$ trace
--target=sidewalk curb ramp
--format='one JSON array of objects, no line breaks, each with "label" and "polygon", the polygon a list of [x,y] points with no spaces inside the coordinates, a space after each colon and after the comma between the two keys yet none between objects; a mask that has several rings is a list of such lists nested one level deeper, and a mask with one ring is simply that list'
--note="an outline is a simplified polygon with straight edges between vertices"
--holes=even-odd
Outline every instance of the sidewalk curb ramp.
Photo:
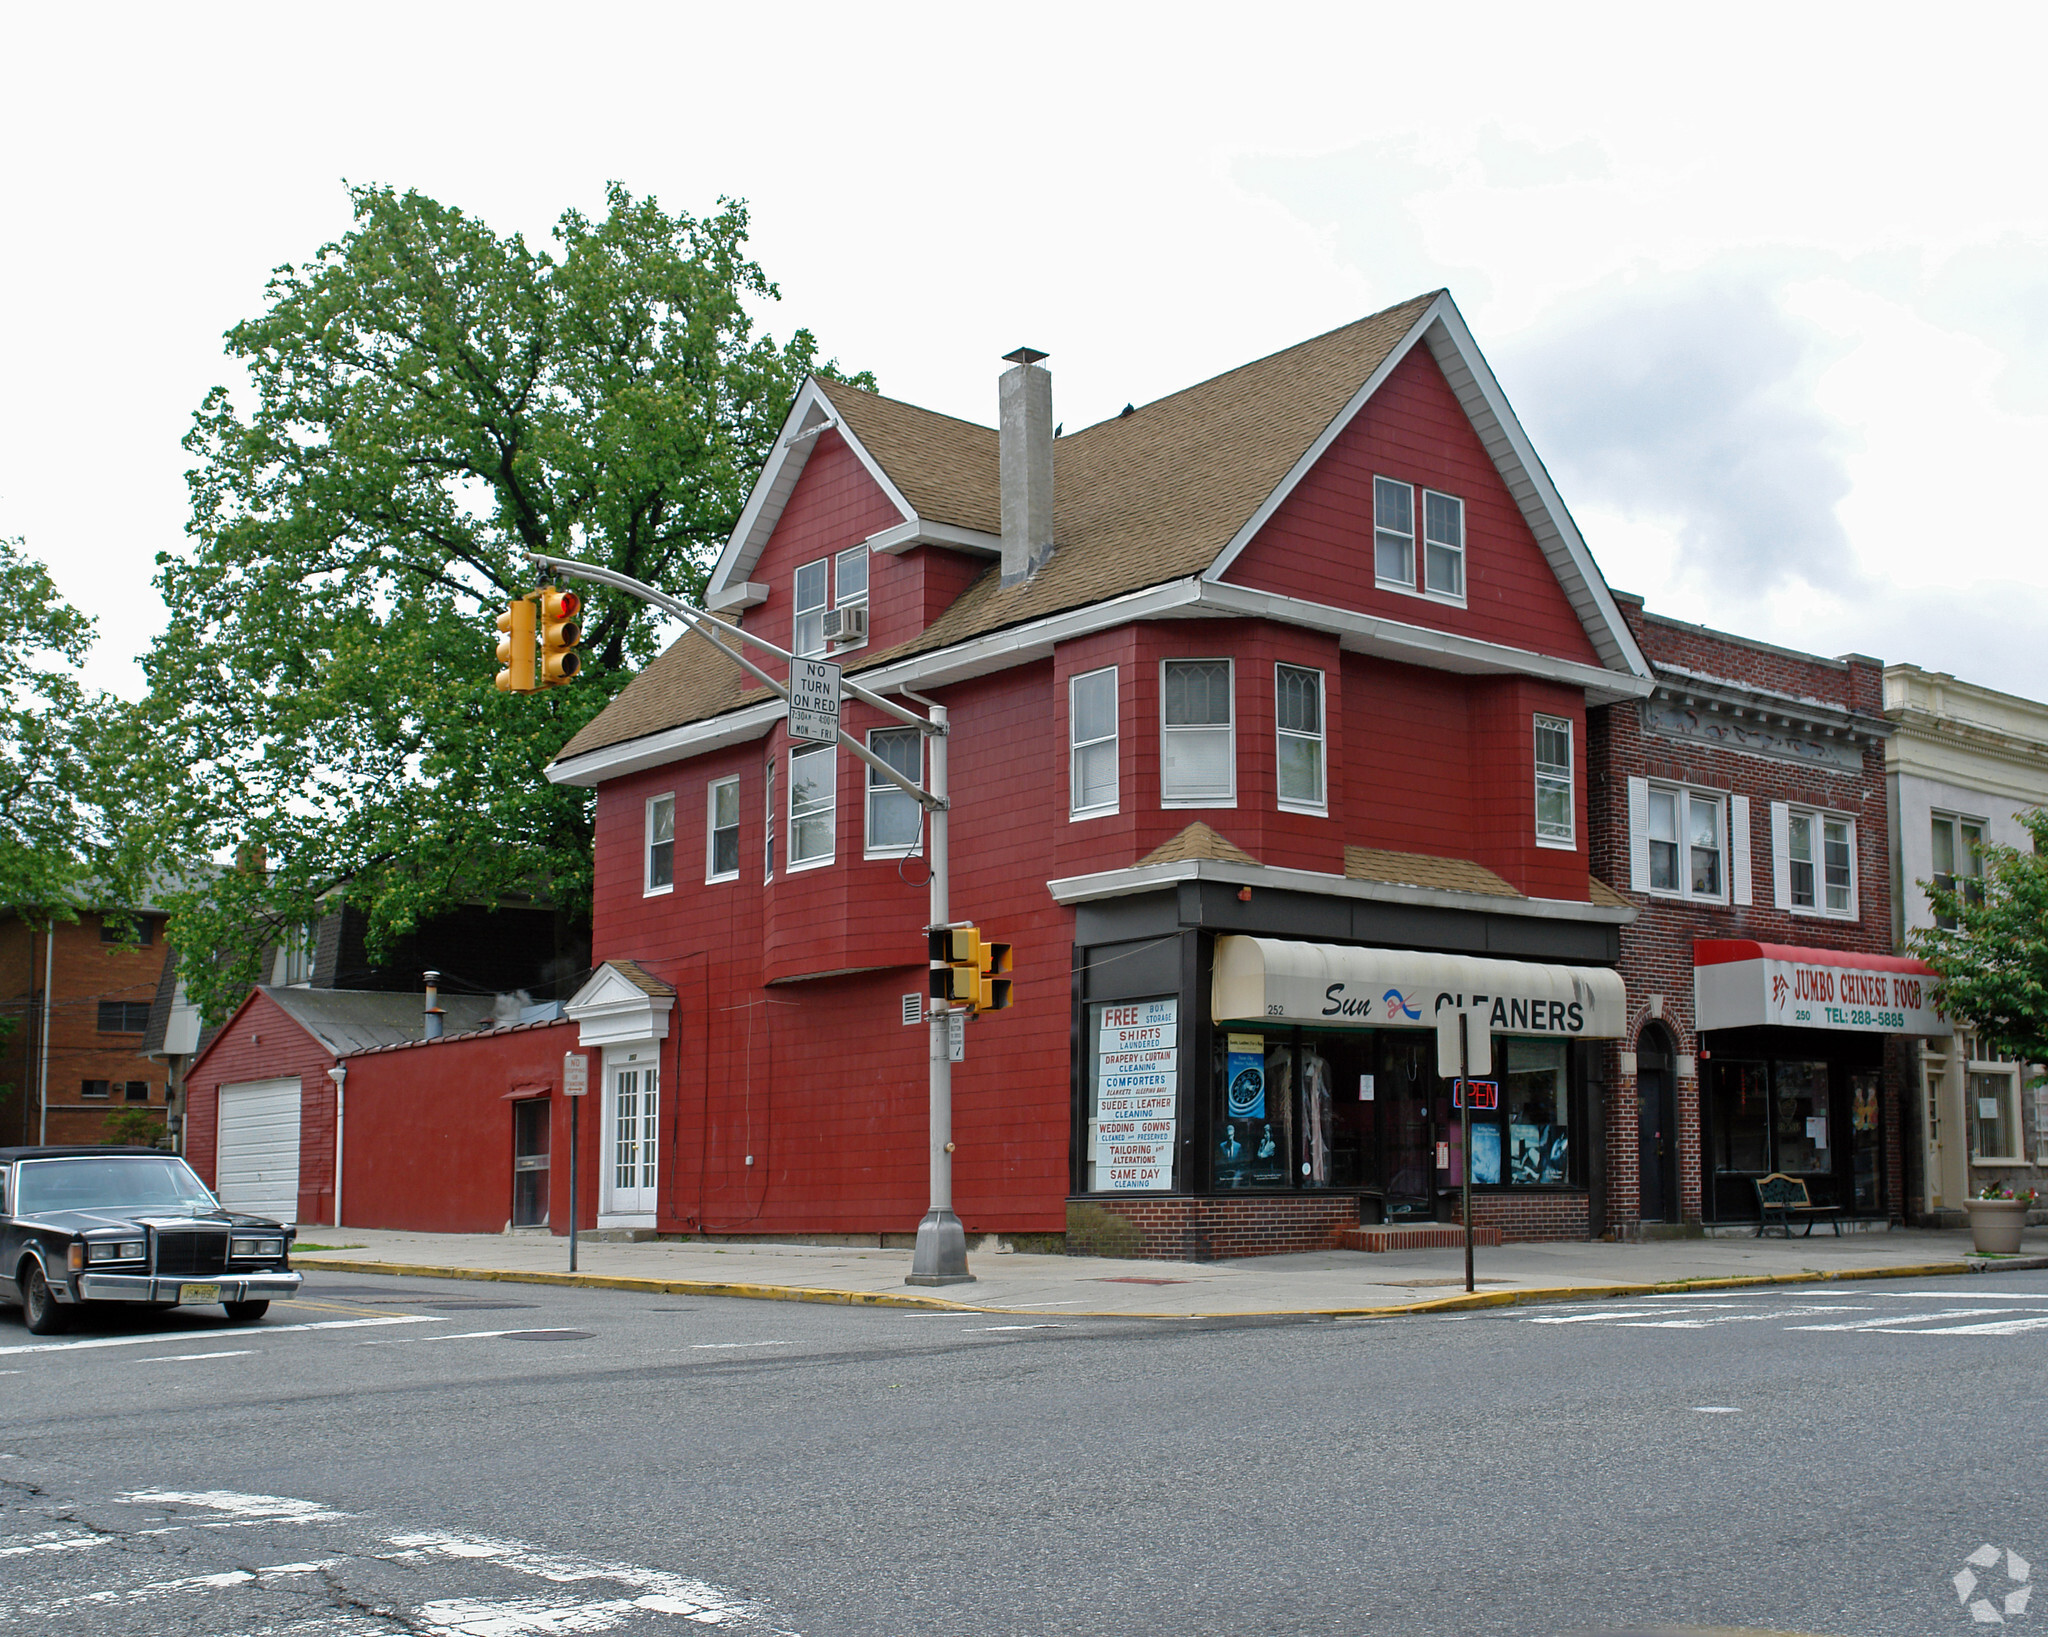
[{"label": "sidewalk curb ramp", "polygon": [[[2048,1268],[2048,1255],[1983,1260],[1974,1256],[1964,1260],[1891,1267],[1839,1269],[1656,1282],[1532,1288],[1462,1294],[1394,1306],[1322,1307],[1230,1312],[1174,1313],[1131,1311],[1064,1313],[1060,1317],[1165,1320],[1267,1319],[1288,1317],[1379,1318],[1453,1313],[1529,1304],[1611,1300],[1625,1297],[1686,1294],[1862,1280],[1923,1278]],[[1018,1312],[1015,1308],[979,1305],[917,1295],[738,1282],[415,1265],[314,1256],[293,1261],[298,1270],[609,1289],[655,1294],[718,1297],[978,1314]]]}]

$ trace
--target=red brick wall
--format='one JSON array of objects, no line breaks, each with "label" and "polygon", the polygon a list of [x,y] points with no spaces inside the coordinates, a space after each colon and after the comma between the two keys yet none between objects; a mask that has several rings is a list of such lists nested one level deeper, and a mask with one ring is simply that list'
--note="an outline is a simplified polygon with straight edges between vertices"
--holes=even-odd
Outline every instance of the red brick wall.
[{"label": "red brick wall", "polygon": [[337,1058],[262,992],[253,992],[187,1073],[185,1156],[209,1187],[216,1183],[219,1087],[295,1076],[301,1085],[301,1131],[299,1165],[299,1222],[331,1224],[334,1156],[334,1087],[327,1074]]},{"label": "red brick wall", "polygon": [[[1201,1261],[1296,1253],[1335,1248],[1341,1234],[1359,1223],[1359,1201],[1352,1195],[1303,1195],[1254,1198],[1121,1198],[1091,1194],[1071,1201],[1082,1213],[1071,1218],[1066,1247],[1070,1254],[1122,1255],[1164,1260]],[[1106,1235],[1096,1211],[1136,1228],[1142,1237],[1138,1249],[1127,1248],[1127,1236],[1112,1225]]]},{"label": "red brick wall", "polygon": [[[1508,490],[1431,354],[1417,346],[1394,370],[1224,576],[1236,583],[1592,664],[1600,661]],[[1376,474],[1459,497],[1465,504],[1467,604],[1464,608],[1376,587],[1373,563],[1373,480]]]},{"label": "red brick wall", "polygon": [[[1587,1240],[1590,1236],[1590,1199],[1586,1192],[1474,1193],[1474,1228],[1499,1228],[1503,1242],[1526,1242]],[[1448,1220],[1462,1224],[1463,1216],[1454,1197]]]},{"label": "red brick wall", "polygon": [[[92,1143],[106,1140],[103,1129],[108,1114],[124,1107],[145,1108],[161,1122],[165,1113],[166,1068],[139,1055],[142,1033],[102,1033],[98,1028],[100,1001],[152,1002],[166,958],[162,917],[153,918],[153,941],[146,945],[107,944],[101,940],[101,916],[89,913],[54,928],[54,979],[50,1009],[48,1139],[53,1143]],[[0,1142],[37,1141],[36,1091],[41,1085],[44,961],[51,948],[42,929],[12,918],[0,922],[0,1016],[15,1025],[0,1057],[0,1085],[13,1089],[0,1095]],[[87,1100],[81,1093],[85,1080],[113,1081],[108,1098]],[[124,1089],[130,1081],[148,1085],[146,1101],[128,1103]]]},{"label": "red brick wall", "polygon": [[[1594,873],[1639,906],[1639,920],[1623,932],[1621,965],[1631,1004],[1630,1034],[1606,1054],[1608,1220],[1625,1231],[1639,1218],[1638,1106],[1635,1077],[1621,1073],[1618,1053],[1636,1046],[1652,996],[1662,996],[1662,1019],[1682,1056],[1698,1053],[1693,1024],[1693,946],[1695,940],[1735,938],[1881,954],[1891,950],[1889,834],[1881,741],[1866,744],[1856,773],[1825,773],[1809,766],[1647,735],[1638,706],[1631,701],[1591,712],[1587,763]],[[1750,798],[1752,906],[1687,903],[1630,891],[1628,780],[1632,776],[1675,781]],[[1882,664],[1859,656],[1841,661],[1796,654],[1645,614],[1638,600],[1624,597],[1618,603],[1653,665],[1665,665],[1868,714],[1876,727],[1882,698]],[[1774,908],[1770,804],[1776,800],[1854,814],[1857,832],[1857,921],[1791,915]],[[1698,1078],[1679,1077],[1680,1215],[1687,1221],[1701,1217],[1703,1179]],[[1886,1091],[1889,1199],[1900,1202],[1896,1088],[1888,1071]]]}]

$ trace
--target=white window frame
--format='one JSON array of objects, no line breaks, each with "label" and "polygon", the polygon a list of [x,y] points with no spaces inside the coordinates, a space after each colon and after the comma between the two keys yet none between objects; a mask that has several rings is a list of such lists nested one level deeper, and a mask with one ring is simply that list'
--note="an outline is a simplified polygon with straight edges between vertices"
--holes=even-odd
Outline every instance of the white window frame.
[{"label": "white window frame", "polygon": [[1576,752],[1574,726],[1571,718],[1538,712],[1532,714],[1532,756],[1545,728],[1563,731],[1566,759],[1563,768],[1562,785],[1566,800],[1566,819],[1563,833],[1545,833],[1541,816],[1543,791],[1547,788],[1556,788],[1558,781],[1555,764],[1546,764],[1539,760],[1534,761],[1533,787],[1535,839],[1539,847],[1576,852]]},{"label": "white window frame", "polygon": [[[1235,726],[1235,661],[1225,656],[1177,656],[1159,661],[1160,803],[1162,809],[1228,809],[1237,806]],[[1220,726],[1228,735],[1229,788],[1226,794],[1171,796],[1166,793],[1168,735],[1172,733],[1215,733]],[[1185,724],[1169,727],[1166,721],[1166,679],[1169,666],[1219,663],[1226,668],[1230,718],[1227,724]]]},{"label": "white window frame", "polygon": [[[786,855],[788,873],[830,866],[837,858],[837,745],[794,748],[789,753],[790,772],[787,805]],[[811,756],[824,757],[830,770],[826,780],[827,801],[799,814],[796,808],[797,777],[795,765],[798,759]],[[826,853],[815,857],[799,858],[796,851],[798,834],[798,818],[811,819],[821,814],[827,815],[832,845]]]},{"label": "white window frame", "polygon": [[[816,657],[824,654],[827,648],[822,629],[823,615],[831,605],[833,559],[829,557],[799,565],[792,578],[792,621],[791,652],[799,657]],[[804,577],[813,570],[817,571],[819,600],[808,604],[804,602]],[[805,634],[807,620],[815,619],[816,636],[807,642]]]},{"label": "white window frame", "polygon": [[[1930,843],[1929,882],[1939,884],[1946,877],[1952,885],[1963,884],[1967,893],[1968,884],[1975,883],[1977,900],[1982,902],[1984,850],[1988,843],[1988,820],[1957,812],[1936,810],[1930,812]],[[1951,838],[1951,872],[1942,872],[1937,868],[1932,849],[1933,835],[1936,829],[1946,826]],[[1961,868],[1967,849],[1963,834],[1965,827],[1976,830],[1977,838],[1971,869]],[[1952,928],[1956,923],[1943,921],[1929,901],[1928,914],[1937,926]]]},{"label": "white window frame", "polygon": [[[735,774],[710,781],[706,786],[705,865],[705,880],[707,884],[737,880],[740,874],[738,837],[740,829],[740,776]],[[716,868],[716,837],[722,827],[717,824],[718,792],[729,788],[732,793],[732,822],[729,827],[734,834],[734,861],[730,870],[720,871]]]},{"label": "white window frame", "polygon": [[[878,796],[893,797],[917,806],[913,798],[885,778],[870,765],[862,763],[865,779],[864,824],[864,857],[888,859],[922,855],[924,830],[921,808],[916,840],[909,844],[878,844],[875,840],[875,803]],[[916,744],[916,766],[906,774],[915,783],[922,785],[924,776],[923,735],[920,730],[908,728],[872,729],[867,736],[867,747],[871,753],[879,755],[875,747],[876,739],[885,734],[908,734]]]},{"label": "white window frame", "polygon": [[[1373,493],[1373,558],[1376,586],[1417,595],[1420,590],[1416,557],[1417,515],[1416,486],[1403,480],[1375,474]],[[1384,485],[1406,491],[1408,498],[1408,529],[1404,531],[1383,527],[1379,513],[1380,486]],[[1408,575],[1405,579],[1385,575],[1381,570],[1379,552],[1382,531],[1391,539],[1405,539]]]},{"label": "white window frame", "polygon": [[[857,606],[869,610],[872,619],[870,598],[872,569],[872,561],[868,546],[864,543],[835,554],[832,560],[833,601],[831,606],[835,609]],[[844,566],[852,558],[859,558],[864,569],[862,588],[856,596],[848,598],[842,588]],[[856,640],[829,644],[830,651],[835,654],[855,651],[868,645],[868,636]]]},{"label": "white window frame", "polygon": [[[675,794],[671,791],[648,797],[645,804],[643,843],[643,896],[651,897],[673,893],[675,877]],[[656,839],[656,813],[665,804],[669,819],[667,845],[669,849],[669,880],[658,885],[653,878],[654,849],[659,844]]]},{"label": "white window frame", "polygon": [[[1110,665],[1070,676],[1068,692],[1070,821],[1114,815],[1120,811],[1121,780],[1120,731],[1120,704],[1118,666]],[[1084,741],[1078,737],[1078,714],[1074,705],[1080,684],[1105,675],[1109,678],[1111,705],[1109,734]],[[1112,782],[1112,795],[1107,802],[1083,804],[1080,798],[1084,784],[1078,775],[1082,752],[1105,745],[1109,745],[1117,776]]]},{"label": "white window frame", "polygon": [[764,763],[764,833],[763,878],[764,884],[773,881],[775,874],[775,851],[778,826],[777,781],[779,757],[771,755]]},{"label": "white window frame", "polygon": [[[2022,1123],[2024,1109],[2021,1094],[2021,1065],[2004,1059],[1977,1059],[1973,1057],[1965,1063],[1963,1094],[1968,1105],[1966,1112],[1969,1162],[1974,1165],[2002,1165],[2023,1166],[2030,1163],[2026,1151],[2026,1135]],[[1981,1122],[1978,1106],[1979,1091],[1974,1082],[1978,1076],[2003,1078],[2006,1088],[1997,1094],[2004,1105],[2004,1117],[2010,1145],[2009,1151],[2001,1154],[1984,1153],[1979,1146]],[[1980,1043],[1973,1039],[1970,1043],[1973,1048]]]},{"label": "white window frame", "polygon": [[[1276,805],[1280,810],[1322,816],[1328,815],[1327,698],[1327,676],[1321,668],[1276,661],[1274,670],[1275,786]],[[1292,671],[1316,678],[1317,730],[1312,734],[1281,728],[1279,712],[1281,672]],[[1314,799],[1284,797],[1280,789],[1281,769],[1280,742],[1285,739],[1312,742],[1315,748],[1318,794]]]},{"label": "white window frame", "polygon": [[[1465,502],[1458,496],[1425,488],[1421,492],[1418,526],[1419,593],[1428,599],[1456,606],[1466,606],[1469,586],[1468,537]],[[1431,499],[1446,501],[1456,508],[1459,539],[1455,548],[1458,585],[1455,591],[1441,590],[1430,585],[1429,554],[1431,543],[1428,525],[1428,506]]]},{"label": "white window frame", "polygon": [[[1645,799],[1639,847],[1643,869],[1637,878],[1632,869],[1632,888],[1658,898],[1724,906],[1731,902],[1732,866],[1732,827],[1730,821],[1730,792],[1663,780],[1643,780]],[[1691,890],[1690,854],[1692,850],[1689,821],[1694,798],[1715,803],[1720,817],[1719,829],[1721,844],[1721,891],[1715,895]],[[1648,797],[1657,794],[1672,794],[1679,803],[1677,889],[1654,887],[1649,862]]]},{"label": "white window frame", "polygon": [[[1857,827],[1853,815],[1804,804],[1784,803],[1782,825],[1774,812],[1774,844],[1784,847],[1784,862],[1777,872],[1783,889],[1779,907],[1795,917],[1850,922],[1860,920],[1860,888],[1857,849]],[[1832,823],[1844,825],[1847,832],[1849,871],[1846,907],[1839,909],[1828,907],[1825,852],[1827,826]],[[1811,906],[1795,903],[1792,881],[1791,830],[1794,822],[1803,819],[1809,822],[1814,843],[1812,863],[1815,901]]]}]

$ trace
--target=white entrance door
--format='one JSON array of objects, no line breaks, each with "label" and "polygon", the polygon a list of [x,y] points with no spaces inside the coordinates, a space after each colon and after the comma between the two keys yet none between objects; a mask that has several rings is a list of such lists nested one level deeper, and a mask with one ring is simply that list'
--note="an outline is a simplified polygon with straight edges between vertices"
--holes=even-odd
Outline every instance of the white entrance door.
[{"label": "white entrance door", "polygon": [[225,1209],[273,1219],[287,1224],[296,1223],[298,1202],[301,1084],[297,1078],[220,1086],[218,1094],[216,1191]]},{"label": "white entrance door", "polygon": [[657,1192],[659,1087],[654,1051],[650,1048],[636,1051],[608,1053],[604,1132],[604,1195],[601,1210],[608,1217],[645,1219],[639,1222],[618,1224],[653,1226]]}]

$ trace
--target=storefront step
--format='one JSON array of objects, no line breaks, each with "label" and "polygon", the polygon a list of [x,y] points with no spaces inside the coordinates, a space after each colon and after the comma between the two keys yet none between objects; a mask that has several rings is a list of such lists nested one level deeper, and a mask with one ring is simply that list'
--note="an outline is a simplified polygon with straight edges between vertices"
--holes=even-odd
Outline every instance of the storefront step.
[{"label": "storefront step", "polygon": [[[1419,1249],[1463,1247],[1465,1231],[1459,1225],[1439,1225],[1425,1226],[1365,1226],[1344,1230],[1339,1236],[1339,1248],[1373,1253]],[[1499,1227],[1475,1226],[1472,1241],[1478,1246],[1499,1246],[1503,1241]]]}]

